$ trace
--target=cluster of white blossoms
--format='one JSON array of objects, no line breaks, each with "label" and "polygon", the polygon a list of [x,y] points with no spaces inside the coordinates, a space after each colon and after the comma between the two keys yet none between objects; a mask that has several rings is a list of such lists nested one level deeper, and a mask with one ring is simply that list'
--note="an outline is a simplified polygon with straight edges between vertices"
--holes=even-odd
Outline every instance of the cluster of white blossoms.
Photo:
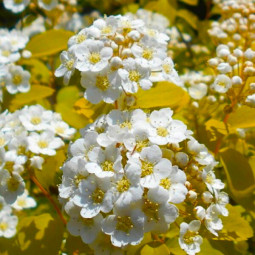
[{"label": "cluster of white blossoms", "polygon": [[[6,29],[1,29],[0,32],[1,39],[0,40],[0,101],[4,100],[2,99],[3,87],[11,94],[15,94],[19,92],[23,93],[29,91],[30,87],[29,78],[30,80],[30,74],[28,71],[24,70],[22,66],[16,65],[15,66],[15,62],[19,60],[21,56],[20,50],[24,49],[29,39],[23,32],[14,29],[10,31]],[[30,57],[31,53],[27,51],[22,52],[23,57]]]},{"label": "cluster of white blossoms", "polygon": [[186,87],[188,92],[192,99],[196,100],[200,100],[206,96],[207,94],[209,85],[213,78],[211,75],[203,75],[203,73],[202,72],[190,71],[191,72],[186,72],[182,75],[180,77],[183,82],[185,87]]},{"label": "cluster of white blossoms", "polygon": [[64,139],[70,139],[76,130],[72,129],[62,120],[60,115],[49,110],[45,110],[41,105],[34,105],[32,106],[27,106],[20,110],[10,113],[6,111],[0,114],[0,236],[11,237],[15,234],[17,221],[17,217],[11,215],[11,207],[15,210],[20,210],[26,208],[34,207],[36,204],[34,200],[28,196],[28,192],[26,189],[26,184],[23,176],[28,175],[29,169],[42,169],[43,164],[47,157],[55,155],[57,150],[64,145]]},{"label": "cluster of white blossoms", "polygon": [[254,0],[224,0],[217,3],[218,8],[219,8],[222,15],[221,19],[212,23],[212,26],[209,32],[210,35],[217,44],[226,43],[232,48],[237,47],[241,47],[241,49],[247,45],[254,41],[255,35],[255,15],[254,17],[255,9]]},{"label": "cluster of white blossoms", "polygon": [[209,60],[208,64],[213,67],[217,75],[211,87],[211,89],[218,93],[223,94],[227,93],[232,102],[239,102],[255,108],[255,83],[247,82],[249,78],[255,76],[255,51],[253,50],[255,34],[255,6],[254,1],[246,1],[240,0],[236,1],[230,0],[218,4],[222,10],[223,15],[219,22],[213,23],[212,28],[208,31],[212,38],[218,37],[216,43],[220,43],[216,49],[216,57]]},{"label": "cluster of white blossoms", "polygon": [[[225,207],[228,202],[228,195],[221,191],[225,185],[216,178],[213,169],[217,163],[204,145],[200,144],[194,139],[184,123],[178,120],[172,119],[173,110],[166,108],[146,113],[142,110],[127,111],[113,110],[107,115],[101,116],[92,124],[81,130],[81,137],[69,146],[69,157],[62,167],[63,173],[62,182],[59,188],[59,196],[65,210],[70,217],[67,227],[72,235],[81,236],[82,240],[95,250],[95,254],[100,254],[100,247],[119,250],[120,255],[127,245],[137,245],[142,241],[145,233],[150,232],[158,234],[167,232],[171,223],[176,221],[181,223],[179,242],[181,248],[191,255],[199,252],[202,239],[199,232],[201,225],[205,226],[211,233],[217,236],[217,232],[223,228],[220,217],[229,215]],[[111,245],[105,246],[108,239]],[[184,221],[188,215],[187,223]]]},{"label": "cluster of white blossoms", "polygon": [[137,92],[139,87],[145,90],[150,89],[154,81],[168,80],[177,83],[179,82],[178,75],[174,68],[174,64],[171,58],[167,56],[167,44],[169,37],[164,33],[152,28],[145,26],[144,21],[127,16],[111,16],[95,20],[91,26],[83,29],[77,34],[69,39],[68,43],[69,47],[67,51],[63,51],[60,56],[62,63],[55,73],[57,77],[64,76],[64,82],[67,84],[76,69],[81,73],[81,84],[86,90],[83,96],[92,103],[97,104],[102,100],[107,103],[113,103],[119,98],[121,94],[132,94]]},{"label": "cluster of white blossoms", "polygon": [[[19,13],[25,10],[25,9],[31,2],[31,4],[35,1],[27,0],[3,0],[3,3],[4,7],[14,13]],[[59,0],[37,0],[37,3],[38,7],[43,9],[47,11],[50,11],[56,8],[63,9],[63,5],[62,3],[61,5]],[[61,2],[70,4],[71,5],[76,5],[78,1],[74,0],[63,0],[65,1],[61,1]]]}]

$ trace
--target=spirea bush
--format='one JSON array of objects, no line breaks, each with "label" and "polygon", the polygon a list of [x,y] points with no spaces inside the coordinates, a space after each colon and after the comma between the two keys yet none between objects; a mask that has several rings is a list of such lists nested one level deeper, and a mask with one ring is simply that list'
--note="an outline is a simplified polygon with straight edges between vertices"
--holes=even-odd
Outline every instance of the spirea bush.
[{"label": "spirea bush", "polygon": [[147,1],[35,0],[3,0],[0,6],[0,145],[0,255],[24,254],[75,255],[152,255],[213,254],[254,255],[255,203],[255,153],[254,66],[255,56],[254,37],[255,5],[253,0],[151,0]]}]

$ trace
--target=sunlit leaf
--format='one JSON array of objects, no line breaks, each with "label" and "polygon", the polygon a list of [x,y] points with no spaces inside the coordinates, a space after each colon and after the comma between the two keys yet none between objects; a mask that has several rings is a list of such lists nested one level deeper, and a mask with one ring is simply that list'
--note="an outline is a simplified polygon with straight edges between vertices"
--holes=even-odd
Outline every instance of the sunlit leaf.
[{"label": "sunlit leaf", "polygon": [[25,105],[30,104],[44,98],[51,96],[54,92],[55,90],[51,88],[46,86],[36,85],[32,85],[30,91],[26,93],[23,93],[15,94],[11,100],[10,100],[8,108],[11,111],[13,111]]},{"label": "sunlit leaf", "polygon": [[135,94],[136,99],[137,97],[136,103],[133,108],[145,108],[166,107],[170,107],[176,109],[184,107],[189,101],[189,96],[187,92],[180,87],[172,83],[168,82],[158,82],[154,87],[147,91],[142,90],[140,89],[137,94]]},{"label": "sunlit leaf", "polygon": [[231,114],[228,121],[233,127],[238,128],[246,128],[255,127],[255,108],[253,108],[246,106],[242,106],[235,111],[236,112],[231,113]]},{"label": "sunlit leaf", "polygon": [[177,11],[177,16],[183,19],[194,29],[198,29],[198,17],[196,15],[189,11],[185,9],[181,9]]},{"label": "sunlit leaf", "polygon": [[198,4],[198,0],[180,0],[180,1],[185,3],[189,5],[197,5]]},{"label": "sunlit leaf", "polygon": [[70,31],[60,30],[49,30],[45,32],[37,35],[33,37],[32,38],[28,43],[26,49],[32,52],[32,57],[41,57],[51,55],[61,51],[67,48],[67,44],[68,40],[73,34],[74,33]]}]

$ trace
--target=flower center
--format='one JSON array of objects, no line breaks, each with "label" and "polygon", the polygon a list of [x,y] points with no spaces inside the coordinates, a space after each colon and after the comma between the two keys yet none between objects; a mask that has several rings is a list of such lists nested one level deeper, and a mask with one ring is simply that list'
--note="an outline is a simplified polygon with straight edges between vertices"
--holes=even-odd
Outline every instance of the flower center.
[{"label": "flower center", "polygon": [[17,203],[20,207],[22,207],[26,206],[26,202],[25,199],[19,199],[18,198]]},{"label": "flower center", "polygon": [[153,172],[154,167],[153,163],[144,161],[142,161],[142,171],[141,176],[142,178],[148,175],[151,175]]},{"label": "flower center", "polygon": [[72,70],[74,64],[74,60],[72,59],[67,61],[66,61],[64,65],[65,65],[65,66],[69,71]]},{"label": "flower center", "polygon": [[43,149],[48,147],[48,142],[43,140],[39,140],[41,141],[37,141],[39,142],[37,143],[40,148]]},{"label": "flower center", "polygon": [[164,178],[166,179],[161,179],[160,184],[164,189],[169,190],[170,186],[171,186],[171,182],[169,178]]},{"label": "flower center", "polygon": [[148,35],[154,37],[156,34],[155,30],[151,29],[148,29],[147,31]]},{"label": "flower center", "polygon": [[79,175],[75,175],[74,178],[74,182],[77,187],[81,181],[85,179],[86,179],[86,177],[82,175],[78,174]]},{"label": "flower center", "polygon": [[4,222],[1,222],[0,225],[0,230],[3,231],[7,230],[8,228],[8,223]]},{"label": "flower center", "polygon": [[136,146],[136,151],[141,152],[143,148],[148,146],[149,145],[149,141],[148,140],[145,140],[141,141],[137,141]]},{"label": "flower center", "polygon": [[12,177],[8,180],[7,185],[9,190],[11,191],[15,191],[19,188],[20,182],[16,179],[13,177]]},{"label": "flower center", "polygon": [[11,54],[11,52],[7,50],[3,50],[5,51],[2,51],[2,56],[7,57],[9,57]]},{"label": "flower center", "polygon": [[107,76],[97,76],[96,80],[96,84],[95,84],[100,90],[105,91],[109,88],[110,84],[109,80],[108,80]]},{"label": "flower center", "polygon": [[130,128],[131,130],[132,126],[131,122],[127,121],[124,122],[120,124],[120,127],[123,128],[128,127],[129,130]]},{"label": "flower center", "polygon": [[196,233],[188,230],[184,235],[183,238],[185,242],[185,243],[190,244],[194,242],[194,238],[196,235]]},{"label": "flower center", "polygon": [[209,173],[208,173],[206,177],[206,182],[210,184],[212,184],[214,179],[212,175]]},{"label": "flower center", "polygon": [[22,76],[18,74],[16,75],[14,75],[12,79],[13,84],[18,85],[22,82]]},{"label": "flower center", "polygon": [[140,80],[141,76],[139,72],[135,70],[131,70],[129,73],[129,77],[130,81],[135,82],[136,82],[136,83]]},{"label": "flower center", "polygon": [[219,81],[218,83],[217,81],[217,85],[224,87],[226,87],[226,83],[223,81]]},{"label": "flower center", "polygon": [[158,127],[157,130],[157,135],[164,137],[166,137],[168,134],[168,132],[166,128],[162,127]]},{"label": "flower center", "polygon": [[118,181],[117,184],[117,189],[120,193],[124,192],[128,190],[130,186],[130,184],[129,180],[125,177],[123,177],[122,180]]},{"label": "flower center", "polygon": [[15,163],[11,161],[7,161],[6,163],[5,161],[5,165],[4,168],[10,172],[14,171],[13,170],[13,166],[14,168]]},{"label": "flower center", "polygon": [[165,73],[167,74],[171,73],[173,69],[172,66],[171,66],[168,64],[163,64],[162,67]]},{"label": "flower center", "polygon": [[99,62],[101,59],[101,57],[99,53],[97,52],[92,52],[89,57],[89,61],[91,64],[95,64]]},{"label": "flower center", "polygon": [[124,232],[127,233],[134,227],[130,217],[126,216],[118,216],[117,219],[116,229]]},{"label": "flower center", "polygon": [[147,199],[146,198],[142,208],[143,212],[145,213],[148,218],[148,221],[156,220],[156,221],[160,220],[159,215],[158,217],[159,204],[157,203],[155,203]]},{"label": "flower center", "polygon": [[113,162],[107,160],[101,164],[101,166],[103,170],[103,171],[107,171],[114,172],[113,166]]},{"label": "flower center", "polygon": [[86,39],[86,36],[84,34],[80,34],[76,36],[76,43],[80,44],[81,43]]},{"label": "flower center", "polygon": [[37,125],[41,123],[41,118],[36,116],[31,118],[31,122],[33,125]]},{"label": "flower center", "polygon": [[91,226],[95,223],[94,222],[93,218],[82,218],[82,222],[87,226]]},{"label": "flower center", "polygon": [[108,34],[112,32],[112,27],[110,26],[107,26],[103,27],[103,29],[101,31],[102,34]]},{"label": "flower center", "polygon": [[102,202],[104,198],[104,193],[105,195],[104,191],[100,190],[102,189],[96,188],[92,194],[92,196],[91,196],[93,201],[95,204],[99,204],[102,203]]},{"label": "flower center", "polygon": [[5,139],[2,137],[0,137],[0,146],[4,146],[5,144]]},{"label": "flower center", "polygon": [[60,134],[64,134],[65,129],[61,127],[56,127],[55,129],[56,133]]},{"label": "flower center", "polygon": [[148,60],[151,60],[153,57],[153,51],[150,49],[144,49],[142,55],[142,57]]}]

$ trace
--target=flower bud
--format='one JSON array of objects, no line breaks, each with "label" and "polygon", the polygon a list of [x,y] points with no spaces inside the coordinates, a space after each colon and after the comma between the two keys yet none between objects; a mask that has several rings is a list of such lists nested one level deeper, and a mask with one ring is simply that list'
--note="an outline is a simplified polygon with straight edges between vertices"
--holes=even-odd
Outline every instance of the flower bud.
[{"label": "flower bud", "polygon": [[205,191],[204,193],[203,191],[202,198],[202,199],[204,203],[209,203],[207,204],[212,203],[213,197],[213,196],[209,191]]},{"label": "flower bud", "polygon": [[183,152],[178,152],[175,154],[175,158],[177,163],[178,164],[182,167],[184,167],[188,164],[189,160],[189,158],[187,154]]}]

